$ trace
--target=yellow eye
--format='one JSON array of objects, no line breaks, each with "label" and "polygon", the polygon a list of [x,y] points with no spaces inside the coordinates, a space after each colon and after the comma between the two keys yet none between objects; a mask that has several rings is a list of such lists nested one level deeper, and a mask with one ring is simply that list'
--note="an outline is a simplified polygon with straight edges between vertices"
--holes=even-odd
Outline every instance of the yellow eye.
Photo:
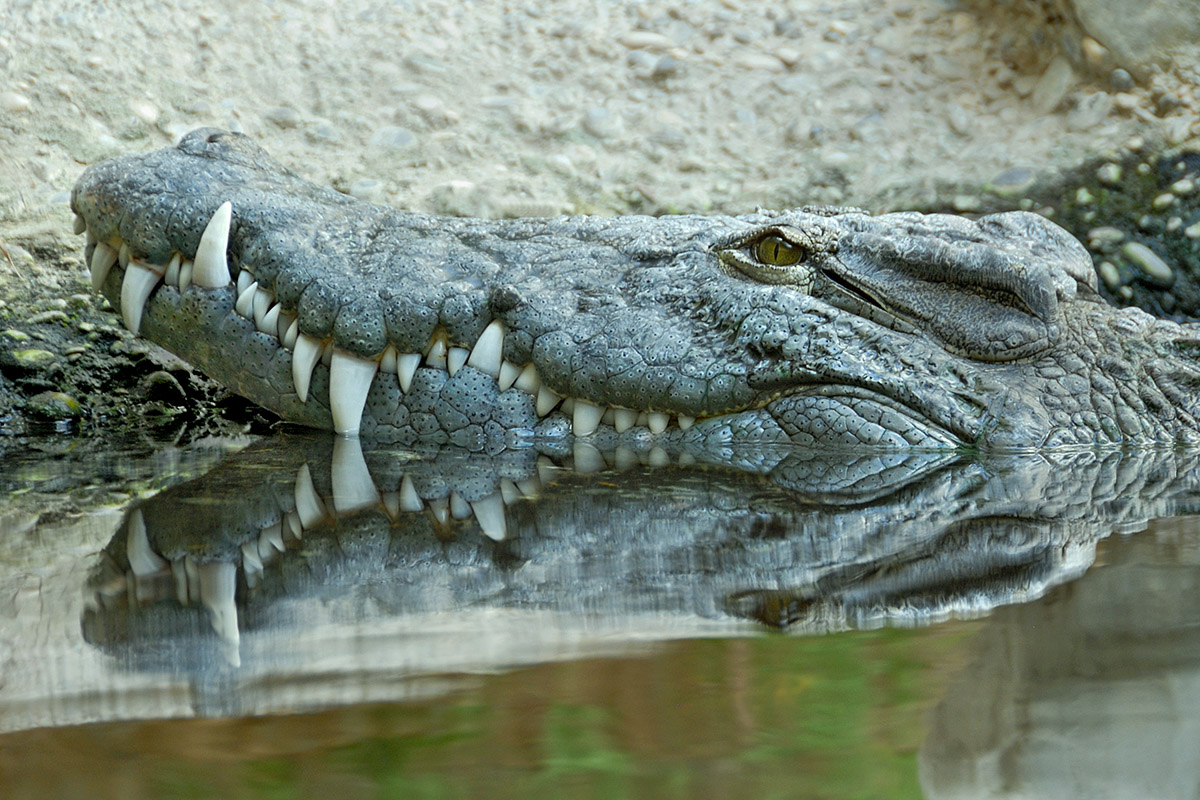
[{"label": "yellow eye", "polygon": [[768,235],[754,245],[754,254],[760,263],[770,266],[789,266],[798,263],[802,258],[804,254],[801,248],[778,235]]}]

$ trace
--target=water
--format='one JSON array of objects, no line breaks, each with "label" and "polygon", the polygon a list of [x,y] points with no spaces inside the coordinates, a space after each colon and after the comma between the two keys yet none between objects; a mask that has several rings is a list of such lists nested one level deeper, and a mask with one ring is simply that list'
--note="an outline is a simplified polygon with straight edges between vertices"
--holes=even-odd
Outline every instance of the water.
[{"label": "water", "polygon": [[1196,797],[1200,781],[1200,552],[1197,454],[1158,452],[1029,455],[979,460],[938,453],[816,456],[791,452],[727,453],[717,465],[661,450],[479,456],[364,448],[349,440],[287,435],[251,444],[216,442],[182,449],[138,442],[96,449],[54,439],[4,457],[0,595],[0,797],[821,797]]}]

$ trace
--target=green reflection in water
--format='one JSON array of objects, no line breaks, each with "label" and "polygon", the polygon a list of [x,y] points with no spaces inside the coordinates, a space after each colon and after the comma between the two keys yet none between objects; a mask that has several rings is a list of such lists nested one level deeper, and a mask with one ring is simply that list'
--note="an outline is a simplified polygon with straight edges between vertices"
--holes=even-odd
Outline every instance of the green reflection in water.
[{"label": "green reflection in water", "polygon": [[119,723],[110,727],[139,725],[162,728],[161,735],[187,742],[189,725],[218,726],[204,735],[209,744],[227,727],[232,762],[220,767],[189,754],[161,759],[146,796],[290,798],[310,797],[423,798],[567,796],[585,798],[706,797],[920,798],[915,757],[922,734],[922,715],[939,697],[945,672],[962,663],[964,646],[975,625],[956,624],[917,631],[882,630],[806,639],[774,636],[745,640],[703,640],[670,644],[646,656],[545,665],[487,678],[459,693],[431,701],[351,707],[313,714],[261,719],[262,730],[253,731],[254,720]]}]

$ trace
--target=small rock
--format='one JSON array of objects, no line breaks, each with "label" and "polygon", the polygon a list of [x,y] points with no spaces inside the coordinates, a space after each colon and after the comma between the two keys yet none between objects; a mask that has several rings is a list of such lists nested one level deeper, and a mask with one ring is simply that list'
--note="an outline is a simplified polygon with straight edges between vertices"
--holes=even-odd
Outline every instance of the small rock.
[{"label": "small rock", "polygon": [[1113,97],[1114,106],[1120,111],[1126,113],[1131,112],[1140,105],[1140,99],[1138,95],[1126,92],[1119,92]]},{"label": "small rock", "polygon": [[1077,205],[1088,205],[1094,202],[1095,198],[1086,187],[1079,187],[1075,194],[1075,201]]},{"label": "small rock", "polygon": [[382,198],[383,192],[383,185],[380,181],[368,178],[358,180],[351,184],[348,190],[348,194],[360,200],[368,202],[377,202]]},{"label": "small rock", "polygon": [[68,315],[64,312],[60,310],[47,310],[33,315],[27,320],[31,324],[38,324],[58,322],[65,323],[69,321]]},{"label": "small rock", "polygon": [[28,111],[31,106],[31,102],[29,98],[15,92],[9,91],[4,92],[0,92],[0,109],[8,113],[20,113]]},{"label": "small rock", "polygon": [[1174,283],[1175,277],[1170,267],[1166,262],[1147,246],[1138,242],[1127,242],[1121,249],[1122,255],[1126,258],[1154,283],[1159,286],[1165,288],[1170,286]]},{"label": "small rock", "polygon": [[146,101],[131,101],[128,106],[136,118],[147,125],[153,125],[158,121],[160,113],[158,109],[152,104]]},{"label": "small rock", "polygon": [[1059,56],[1050,64],[1034,86],[1031,99],[1033,109],[1039,114],[1048,114],[1058,109],[1066,97],[1075,80],[1075,76],[1069,61],[1065,56]]},{"label": "small rock", "polygon": [[1114,89],[1123,92],[1134,87],[1134,80],[1128,71],[1118,68],[1111,72],[1110,81]]},{"label": "small rock", "polygon": [[1067,127],[1072,130],[1087,131],[1097,126],[1107,117],[1113,106],[1113,101],[1111,96],[1103,92],[1098,92],[1084,96],[1075,105],[1068,114],[1067,121]]},{"label": "small rock", "polygon": [[774,55],[763,53],[747,53],[740,56],[736,61],[736,66],[751,70],[760,70],[775,73],[785,72],[786,66],[779,58]]},{"label": "small rock", "polygon": [[1187,237],[1193,239],[1200,239],[1200,222],[1196,222],[1184,229],[1183,233]]},{"label": "small rock", "polygon": [[1109,56],[1108,50],[1091,36],[1084,36],[1080,44],[1081,51],[1085,60],[1092,69],[1098,71],[1105,65],[1108,60]]},{"label": "small rock", "polygon": [[668,36],[648,31],[633,31],[618,38],[618,42],[629,49],[652,49],[663,50],[672,48],[675,44]]},{"label": "small rock", "polygon": [[29,348],[31,349],[12,350],[10,354],[12,365],[25,369],[34,370],[41,368],[55,361],[57,357],[54,353],[43,349]]},{"label": "small rock", "polygon": [[953,206],[955,210],[961,213],[978,211],[981,207],[982,203],[980,197],[973,195],[956,195],[953,199]]},{"label": "small rock", "polygon": [[1181,179],[1170,186],[1171,192],[1178,196],[1185,196],[1190,194],[1195,191],[1196,186],[1194,181],[1190,179]]},{"label": "small rock", "polygon": [[265,118],[279,127],[283,129],[290,129],[298,127],[301,123],[302,119],[299,111],[289,106],[278,106],[266,110],[264,114]]},{"label": "small rock", "polygon": [[664,55],[656,61],[651,72],[651,77],[655,79],[661,79],[674,76],[680,72],[682,65],[680,60],[668,55]]},{"label": "small rock", "polygon": [[1120,165],[1112,162],[1107,162],[1097,169],[1096,177],[1099,182],[1106,185],[1116,185],[1120,183],[1122,176],[1122,170]]},{"label": "small rock", "polygon": [[1110,246],[1119,243],[1125,239],[1125,233],[1118,228],[1107,226],[1094,228],[1088,231],[1089,246],[1096,247]]},{"label": "small rock", "polygon": [[1162,211],[1174,204],[1177,199],[1175,195],[1170,193],[1163,193],[1154,198],[1151,204],[1153,209],[1157,211]]},{"label": "small rock", "polygon": [[1099,276],[1104,283],[1111,291],[1115,291],[1123,284],[1117,267],[1109,261],[1102,261],[1097,267],[1097,271]]},{"label": "small rock", "polygon": [[83,409],[79,402],[72,396],[59,391],[47,391],[36,394],[29,399],[26,409],[31,414],[50,420],[61,420],[77,418],[83,415]]},{"label": "small rock", "polygon": [[15,341],[27,341],[30,339],[29,335],[22,331],[14,329],[8,329],[2,332],[7,337]]},{"label": "small rock", "polygon": [[607,139],[614,138],[620,135],[622,128],[620,119],[601,106],[592,106],[585,113],[582,126],[585,131],[599,139]]},{"label": "small rock", "polygon": [[1034,171],[1027,167],[1014,167],[1005,170],[990,180],[986,186],[987,190],[1002,197],[1012,197],[1022,193],[1033,184],[1035,177]]},{"label": "small rock", "polygon": [[414,148],[417,143],[417,136],[407,129],[399,126],[383,126],[375,131],[369,139],[369,146],[374,149],[390,151],[401,151]]},{"label": "small rock", "polygon": [[1165,230],[1169,233],[1173,233],[1183,226],[1183,221],[1181,217],[1177,216],[1171,216],[1166,223]]}]

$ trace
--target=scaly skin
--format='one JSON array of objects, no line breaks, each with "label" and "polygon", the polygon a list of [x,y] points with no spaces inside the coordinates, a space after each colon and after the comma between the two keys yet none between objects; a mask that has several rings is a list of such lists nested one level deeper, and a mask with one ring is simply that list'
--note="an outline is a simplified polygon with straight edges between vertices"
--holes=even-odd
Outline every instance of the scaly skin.
[{"label": "scaly skin", "polygon": [[[294,422],[394,441],[443,441],[492,451],[571,437],[643,443],[663,439],[702,451],[765,442],[822,446],[1015,448],[1197,442],[1197,329],[1107,306],[1096,293],[1090,258],[1079,243],[1040,216],[1018,212],[971,219],[907,213],[873,217],[856,210],[819,209],[722,216],[527,219],[511,221],[438,218],[369,205],[302,181],[241,135],[199,129],[171,149],[99,163],[81,177],[71,201],[87,229],[89,262],[99,241],[160,273],[175,254],[192,259],[211,218],[226,201],[233,206],[227,256],[231,278],[260,286],[259,329],[252,320],[253,292],[239,300],[233,283],[212,288],[159,283],[140,318],[140,332],[193,363],[229,388]],[[294,317],[306,341],[333,354],[335,394],[355,371],[374,377],[355,409],[330,416],[330,370],[317,364],[304,401],[298,394],[285,329]],[[473,359],[451,375],[437,355],[442,342],[466,354],[494,320],[503,324],[504,379],[526,368],[526,378],[507,389]],[[404,390],[395,373],[396,356],[428,353],[434,351]],[[114,266],[102,287],[117,304],[125,270]],[[767,265],[777,244],[798,254],[791,265]],[[573,406],[539,415],[535,396],[541,386],[543,412],[560,396]],[[276,303],[279,317],[261,318]]]}]

